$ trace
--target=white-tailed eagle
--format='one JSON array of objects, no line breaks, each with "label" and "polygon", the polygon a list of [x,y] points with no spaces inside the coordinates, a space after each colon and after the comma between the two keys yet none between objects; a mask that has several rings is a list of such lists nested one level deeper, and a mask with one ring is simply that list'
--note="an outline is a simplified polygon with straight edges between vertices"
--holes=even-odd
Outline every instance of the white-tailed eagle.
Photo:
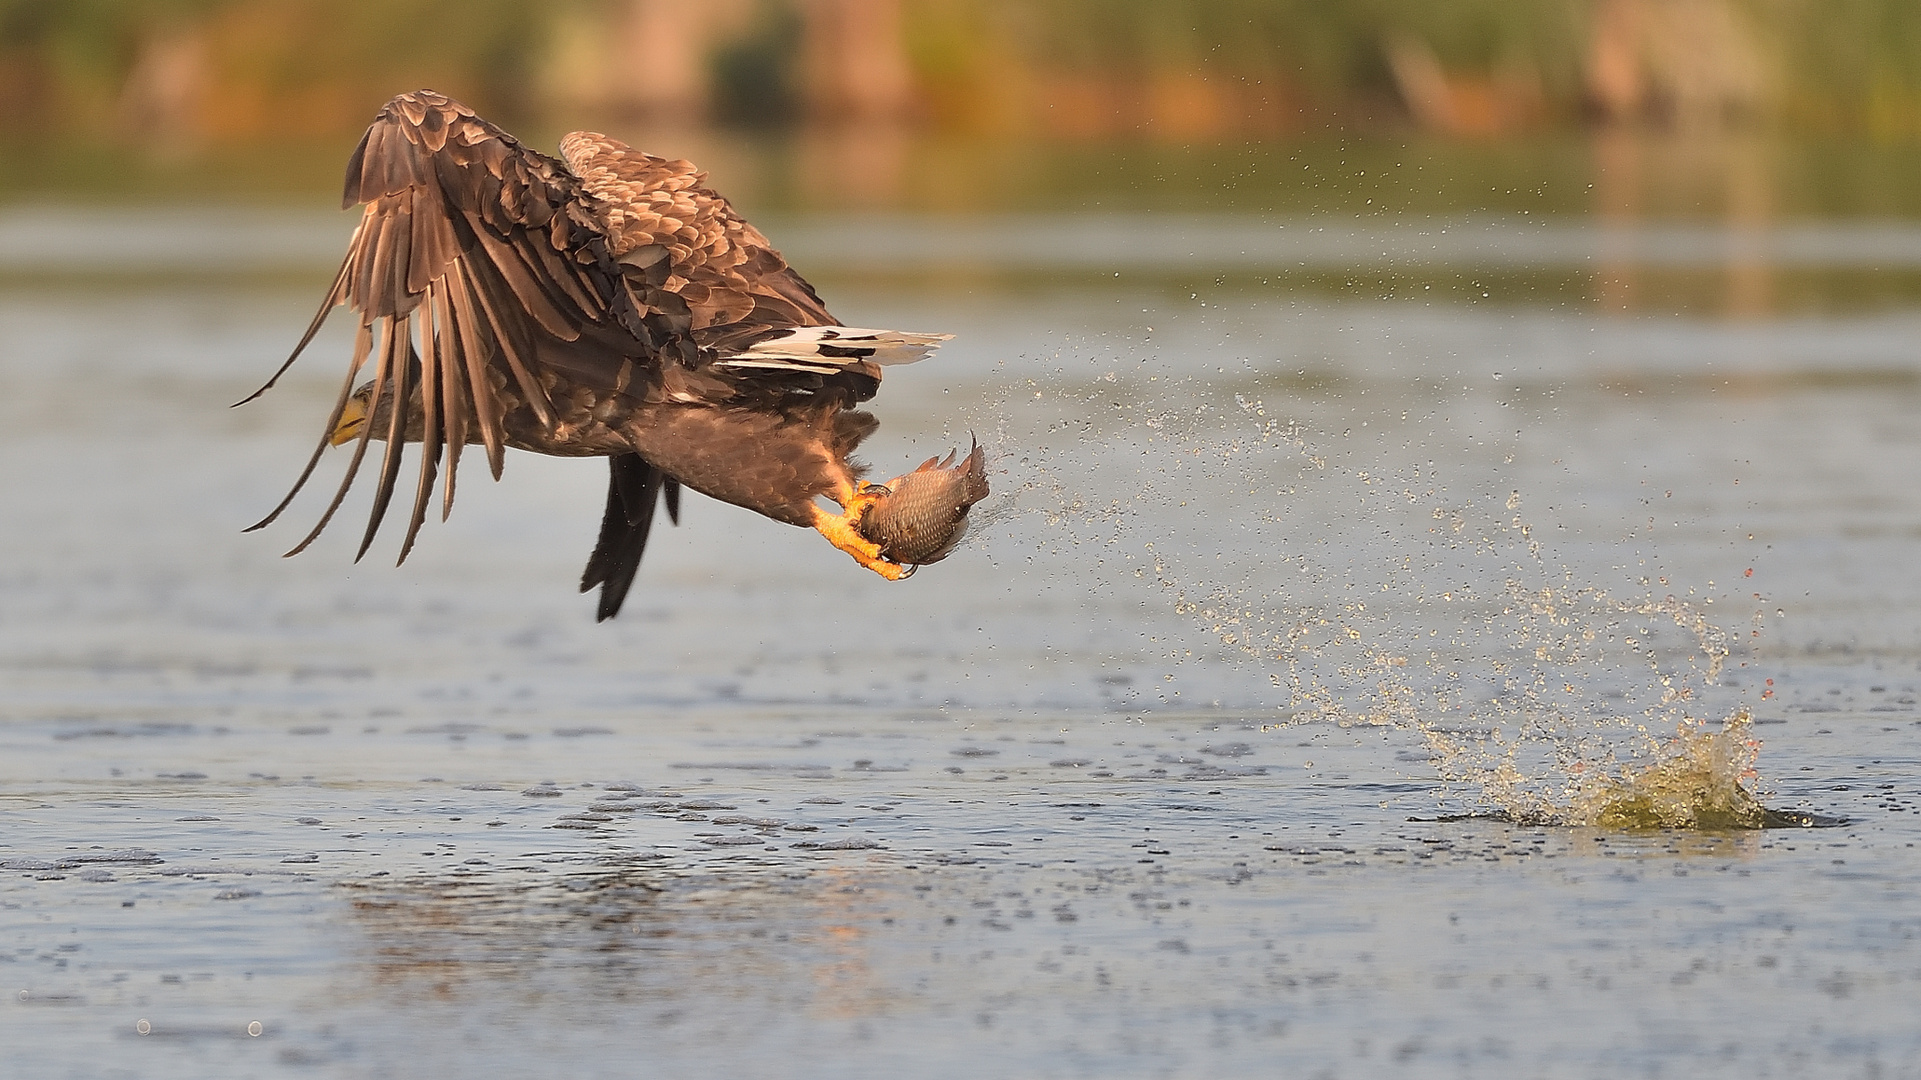
[{"label": "white-tailed eagle", "polygon": [[982,449],[927,464],[886,484],[870,484],[849,456],[879,422],[854,406],[875,396],[885,365],[921,360],[949,336],[843,327],[761,233],[742,219],[689,162],[647,155],[604,135],[579,131],[563,138],[559,160],[533,151],[446,95],[425,90],[396,97],[380,112],[348,163],[343,206],[365,204],[365,212],[322,309],[265,390],[300,356],[334,306],[346,304],[360,317],[353,358],[321,441],[287,497],[255,529],[275,521],[310,477],[329,444],[354,444],[345,478],[317,525],[288,555],[308,547],[338,509],[373,440],[385,442],[370,518],[356,560],[368,550],[394,493],[406,442],[421,444],[412,511],[399,559],[406,560],[440,481],[443,519],[451,509],[462,449],[481,444],[496,480],[508,446],[550,455],[606,457],[611,465],[605,516],[580,589],[600,588],[599,619],[614,616],[631,585],[660,502],[677,521],[682,486],[780,521],[813,528],[874,572],[895,580],[947,555],[965,530],[967,510],[988,493]]}]

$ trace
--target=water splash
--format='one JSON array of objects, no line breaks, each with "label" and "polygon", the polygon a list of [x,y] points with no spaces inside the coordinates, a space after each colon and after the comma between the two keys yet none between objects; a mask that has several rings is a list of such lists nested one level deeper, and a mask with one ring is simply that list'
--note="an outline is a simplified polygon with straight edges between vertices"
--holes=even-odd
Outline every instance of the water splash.
[{"label": "water splash", "polygon": [[[1364,449],[1342,451],[1353,430],[1310,438],[1301,424],[1281,420],[1255,394],[1234,394],[1232,407],[1208,400],[1209,387],[1175,406],[1132,403],[1102,387],[1091,392],[1028,384],[1029,404],[1048,410],[1031,439],[1010,435],[1008,400],[986,403],[1002,447],[1027,444],[1008,465],[1020,477],[995,514],[1038,514],[1061,544],[1138,553],[1132,570],[1172,597],[1175,610],[1261,672],[1282,696],[1280,722],[1392,727],[1418,734],[1451,802],[1518,821],[1628,828],[1747,828],[1811,822],[1768,810],[1754,794],[1758,749],[1745,704],[1719,680],[1734,648],[1729,634],[1708,615],[1709,599],[1669,594],[1665,577],[1631,583],[1644,591],[1625,600],[1551,562],[1515,491],[1455,493],[1448,482],[1459,470],[1431,460],[1383,466]],[[1174,522],[1134,511],[1145,503],[1194,509]],[[1099,423],[1103,413],[1120,414],[1125,424]]]},{"label": "water splash", "polygon": [[1715,829],[1768,827],[1771,813],[1751,792],[1760,744],[1749,732],[1751,716],[1743,709],[1715,728],[1690,719],[1650,757],[1584,778],[1577,773],[1566,817],[1577,822],[1624,829],[1691,828]]}]

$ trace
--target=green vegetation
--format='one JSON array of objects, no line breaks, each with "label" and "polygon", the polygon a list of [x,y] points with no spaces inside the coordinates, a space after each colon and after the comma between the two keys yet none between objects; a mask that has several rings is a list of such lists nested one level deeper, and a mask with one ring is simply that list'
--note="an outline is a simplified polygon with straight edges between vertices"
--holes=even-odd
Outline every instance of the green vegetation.
[{"label": "green vegetation", "polygon": [[709,63],[713,118],[720,124],[762,128],[791,124],[802,115],[802,102],[792,46],[803,30],[799,12],[789,4],[767,0],[759,5],[749,30],[716,47]]},{"label": "green vegetation", "polygon": [[[1012,98],[1064,107],[1070,99],[1121,114],[1155,96],[1209,133],[1406,122],[1407,75],[1396,76],[1396,49],[1432,58],[1461,91],[1538,97],[1513,123],[1568,126],[1591,114],[1594,53],[1615,9],[1631,12],[1622,46],[1661,83],[1664,50],[1682,49],[1695,79],[1719,76],[1755,99],[1756,121],[1821,132],[1921,133],[1921,5],[1895,0],[1252,0],[875,0],[858,10],[896,9],[923,124],[1002,135],[1037,124]],[[199,133],[218,139],[259,138],[287,128],[309,136],[348,127],[397,87],[433,83],[473,99],[493,114],[529,121],[553,108],[554,26],[566,19],[610,28],[642,5],[626,0],[0,0],[0,126],[18,131],[103,135],[139,112],[142,94],[199,99],[185,105]],[[816,3],[753,0],[733,22],[710,20],[720,36],[689,39],[712,79],[713,114],[761,123],[803,118],[794,54]],[[1683,8],[1714,17],[1683,24],[1670,16]],[[1686,33],[1726,41],[1702,52]],[[1272,113],[1250,125],[1243,113]]]},{"label": "green vegetation", "polygon": [[[1728,170],[1762,177],[1759,214],[1921,217],[1915,137],[1921,135],[1921,4],[1906,0],[901,0],[734,0],[706,5],[636,0],[0,0],[0,198],[135,193],[155,198],[308,195],[334,187],[339,163],[379,103],[403,87],[446,89],[540,146],[568,127],[598,126],[722,169],[728,190],[761,209],[1023,210],[1258,209],[1374,214],[1567,212],[1617,200],[1628,216],[1716,217],[1746,197],[1722,181]],[[682,85],[646,85],[661,50],[688,58]],[[864,89],[836,77],[891,59],[905,75]],[[858,30],[885,24],[885,40]]]}]

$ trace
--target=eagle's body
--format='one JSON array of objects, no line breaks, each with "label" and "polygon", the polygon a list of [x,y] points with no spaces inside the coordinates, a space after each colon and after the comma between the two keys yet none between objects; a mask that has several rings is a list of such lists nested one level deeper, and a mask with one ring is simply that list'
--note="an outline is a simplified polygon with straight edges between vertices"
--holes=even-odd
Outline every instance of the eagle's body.
[{"label": "eagle's body", "polygon": [[[362,555],[392,499],[405,442],[421,443],[422,459],[401,560],[410,551],[444,462],[443,517],[451,508],[459,453],[468,443],[483,446],[496,479],[507,447],[560,456],[605,456],[611,460],[607,513],[581,589],[602,586],[600,618],[616,612],[632,580],[659,500],[677,517],[681,485],[787,523],[815,528],[874,571],[896,579],[912,569],[861,533],[862,522],[886,524],[888,487],[862,484],[863,469],[848,457],[878,422],[853,408],[876,394],[883,364],[918,361],[947,337],[839,326],[812,288],[688,163],[643,154],[601,134],[577,132],[562,139],[560,160],[534,152],[444,95],[422,91],[397,97],[383,109],[349,161],[344,204],[367,206],[327,301],[293,354],[296,359],[334,305],[347,303],[361,318],[355,355],[324,439],[293,489],[304,486],[328,441],[356,443],[347,476],[318,526],[294,551],[304,550],[336,510],[372,439],[387,442]],[[952,509],[956,524],[986,491]],[[843,507],[838,515],[819,508],[822,495]],[[370,359],[372,379],[354,388]]]}]

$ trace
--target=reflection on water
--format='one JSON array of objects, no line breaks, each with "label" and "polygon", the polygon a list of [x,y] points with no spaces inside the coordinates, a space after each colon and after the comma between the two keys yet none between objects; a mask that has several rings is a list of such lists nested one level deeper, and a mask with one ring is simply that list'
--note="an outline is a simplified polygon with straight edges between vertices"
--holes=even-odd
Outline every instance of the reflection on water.
[{"label": "reflection on water", "polygon": [[[1747,221],[1758,204],[1774,222],[1912,220],[1921,217],[1921,148],[1911,141],[1805,137],[1748,130],[1649,131],[1618,127],[1482,141],[1409,133],[1328,132],[1275,141],[1168,144],[1137,139],[1022,141],[912,135],[891,127],[827,126],[777,137],[619,123],[604,130],[650,152],[693,160],[758,224],[786,216],[893,214],[925,217],[1110,213],[1148,218],[1166,213],[1261,214],[1418,226],[1423,221],[1461,217],[1606,218],[1650,222]],[[151,155],[129,146],[11,145],[0,159],[0,198],[14,204],[85,202],[95,206],[207,201],[240,210],[273,198],[291,207],[326,208],[338,198],[340,169],[359,133],[351,131],[332,144],[230,148],[208,157]],[[564,132],[515,128],[526,144],[551,152]]]},{"label": "reflection on water", "polygon": [[[1757,317],[1779,310],[1774,277],[1778,260],[1771,257],[1769,240],[1777,219],[1773,146],[1752,136],[1684,148],[1681,174],[1693,177],[1720,177],[1725,188],[1703,200],[1719,208],[1726,227],[1725,292],[1719,311],[1734,317]],[[1595,274],[1596,294],[1604,310],[1627,311],[1667,306],[1662,297],[1641,280],[1633,253],[1635,233],[1648,216],[1647,197],[1654,192],[1673,192],[1672,173],[1661,171],[1675,168],[1674,154],[1655,158],[1645,141],[1622,129],[1599,132],[1595,138],[1595,215],[1604,225],[1603,253]]]},{"label": "reflection on water", "polygon": [[556,866],[550,876],[507,868],[457,879],[367,880],[348,883],[357,949],[365,949],[371,995],[398,1007],[423,998],[450,1005],[489,1008],[505,981],[526,1001],[552,997],[583,1019],[646,1010],[654,1017],[680,1008],[710,1009],[729,998],[759,999],[772,987],[795,996],[779,1007],[833,1022],[883,1015],[893,992],[871,971],[865,943],[872,927],[897,916],[888,873],[832,865],[809,874],[772,862],[760,872],[738,865],[722,876],[701,883],[663,874],[644,860],[624,867],[618,854],[596,859],[600,866]]},{"label": "reflection on water", "polygon": [[[1142,218],[1103,212],[1060,217],[1019,215],[933,220],[885,215],[769,221],[768,230],[787,255],[833,292],[936,293],[1110,289],[1156,293],[1159,300],[1264,301],[1280,296],[1330,303],[1410,303],[1525,311],[1592,308],[1615,313],[1707,315],[1748,320],[1770,315],[1904,312],[1921,299],[1921,227],[1887,220],[1815,224],[1737,219],[1710,223],[1615,219],[1547,221],[1531,216],[1428,215],[1416,221],[1272,213],[1258,216],[1171,213]],[[227,208],[150,211],[23,209],[0,210],[0,283],[86,292],[104,280],[132,289],[172,288],[184,279],[247,293],[275,283],[323,289],[354,221],[349,215]]]}]

